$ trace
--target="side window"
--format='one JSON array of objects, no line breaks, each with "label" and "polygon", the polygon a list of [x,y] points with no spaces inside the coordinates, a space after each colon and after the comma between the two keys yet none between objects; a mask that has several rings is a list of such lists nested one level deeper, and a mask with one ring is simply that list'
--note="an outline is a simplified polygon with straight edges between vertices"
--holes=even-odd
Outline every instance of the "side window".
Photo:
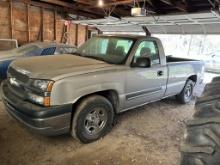
[{"label": "side window", "polygon": [[115,50],[121,50],[121,55],[126,55],[128,52],[131,46],[132,42],[127,40],[121,40],[117,41],[117,42]]},{"label": "side window", "polygon": [[139,57],[149,57],[151,60],[152,65],[160,64],[159,51],[157,45],[155,41],[142,41],[139,45],[136,51],[134,58],[134,62],[136,62],[136,59]]}]

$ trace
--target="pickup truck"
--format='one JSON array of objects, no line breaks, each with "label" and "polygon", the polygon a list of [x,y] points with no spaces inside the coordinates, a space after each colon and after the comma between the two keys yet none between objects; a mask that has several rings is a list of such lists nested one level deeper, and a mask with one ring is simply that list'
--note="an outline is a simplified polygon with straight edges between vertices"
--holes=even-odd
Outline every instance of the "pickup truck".
[{"label": "pickup truck", "polygon": [[203,62],[165,56],[162,44],[160,40],[156,38],[144,36],[105,35],[101,35],[92,38],[82,45],[75,53],[71,55],[35,57],[17,60],[11,63],[8,72],[8,78],[2,83],[1,88],[3,101],[7,111],[15,118],[31,129],[45,135],[55,135],[69,133],[75,138],[84,143],[88,143],[96,140],[105,135],[113,127],[114,119],[117,114],[151,102],[157,101],[174,95],[182,103],[188,103],[192,99],[194,87],[202,82],[203,78],[204,65]]}]

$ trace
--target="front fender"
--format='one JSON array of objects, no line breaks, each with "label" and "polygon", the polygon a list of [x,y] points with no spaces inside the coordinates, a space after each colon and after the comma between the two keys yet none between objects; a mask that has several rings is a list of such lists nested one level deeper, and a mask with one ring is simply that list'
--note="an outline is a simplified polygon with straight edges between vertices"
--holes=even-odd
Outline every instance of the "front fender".
[{"label": "front fender", "polygon": [[112,80],[112,76],[110,74],[107,78],[106,75],[91,75],[71,77],[71,78],[60,80],[54,83],[54,85],[51,94],[51,105],[57,105],[68,104],[72,103],[72,104],[76,103],[79,99],[87,95],[92,94],[98,92],[109,90],[113,90],[117,92],[119,96],[118,95],[119,99],[122,99],[123,95],[125,92],[125,86],[124,77],[119,74],[114,76],[114,80]]}]

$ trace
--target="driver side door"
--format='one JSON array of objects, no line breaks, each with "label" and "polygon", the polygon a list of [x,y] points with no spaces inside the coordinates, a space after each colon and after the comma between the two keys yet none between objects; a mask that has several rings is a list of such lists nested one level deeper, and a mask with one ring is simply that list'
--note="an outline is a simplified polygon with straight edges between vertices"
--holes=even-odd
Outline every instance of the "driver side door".
[{"label": "driver side door", "polygon": [[151,60],[151,67],[145,67],[147,68],[135,66],[137,67],[130,67],[130,69],[127,73],[126,80],[127,80],[126,91],[126,102],[125,107],[126,109],[140,105],[157,100],[161,99],[164,95],[166,89],[167,77],[168,76],[167,71],[167,67],[161,65],[159,51],[156,41],[147,40],[143,40],[145,41],[140,42],[136,50],[132,63],[135,63],[139,57],[145,57],[145,56]]}]

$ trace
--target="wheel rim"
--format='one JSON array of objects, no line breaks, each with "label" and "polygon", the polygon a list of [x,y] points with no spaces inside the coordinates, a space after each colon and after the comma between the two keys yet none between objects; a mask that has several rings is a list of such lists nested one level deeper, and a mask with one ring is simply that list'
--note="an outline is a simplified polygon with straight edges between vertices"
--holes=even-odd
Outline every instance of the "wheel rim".
[{"label": "wheel rim", "polygon": [[105,110],[106,109],[100,108],[95,108],[89,112],[86,116],[85,118],[84,125],[86,132],[91,135],[95,135],[99,133],[105,126],[107,121],[107,114]]},{"label": "wheel rim", "polygon": [[189,101],[191,98],[193,90],[193,88],[191,84],[188,84],[185,89],[184,95],[185,99],[185,100]]}]

